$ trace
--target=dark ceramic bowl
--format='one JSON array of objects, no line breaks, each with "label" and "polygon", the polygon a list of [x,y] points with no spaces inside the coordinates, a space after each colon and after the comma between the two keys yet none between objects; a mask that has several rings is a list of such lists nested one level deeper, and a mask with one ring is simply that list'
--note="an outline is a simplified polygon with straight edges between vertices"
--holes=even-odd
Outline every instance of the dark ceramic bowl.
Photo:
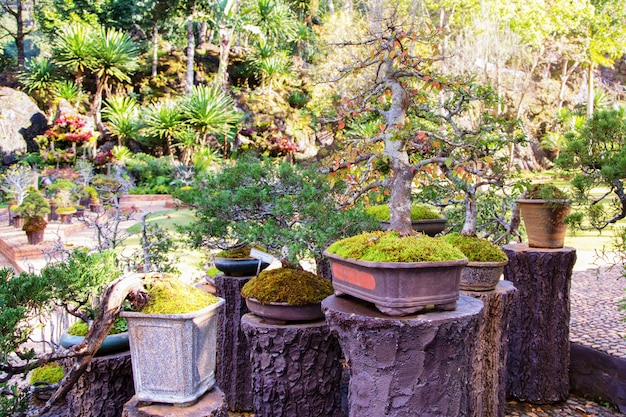
[{"label": "dark ceramic bowl", "polygon": [[324,318],[324,314],[321,309],[321,303],[301,305],[292,305],[285,303],[269,303],[261,304],[258,300],[251,298],[246,298],[246,305],[251,313],[264,319],[267,323],[274,324],[283,324],[291,322],[304,322],[320,320]]},{"label": "dark ceramic bowl", "polygon": [[231,258],[215,258],[214,263],[215,267],[226,275],[229,276],[236,276],[240,277],[247,276],[256,276],[261,271],[267,268],[270,264],[255,258],[241,258],[237,259]]}]

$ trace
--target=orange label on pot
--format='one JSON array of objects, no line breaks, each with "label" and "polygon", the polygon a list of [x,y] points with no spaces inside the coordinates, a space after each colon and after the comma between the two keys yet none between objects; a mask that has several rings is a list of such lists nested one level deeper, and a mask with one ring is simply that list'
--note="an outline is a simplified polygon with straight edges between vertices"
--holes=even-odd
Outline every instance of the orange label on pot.
[{"label": "orange label on pot", "polygon": [[334,263],[332,266],[332,273],[334,278],[368,290],[374,290],[376,286],[375,278],[372,274],[357,270],[349,266]]}]

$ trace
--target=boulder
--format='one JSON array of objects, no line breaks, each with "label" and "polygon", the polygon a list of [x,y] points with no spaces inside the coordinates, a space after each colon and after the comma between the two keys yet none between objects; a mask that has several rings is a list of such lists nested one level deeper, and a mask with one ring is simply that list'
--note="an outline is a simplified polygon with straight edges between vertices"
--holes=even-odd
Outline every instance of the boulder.
[{"label": "boulder", "polygon": [[33,141],[34,137],[44,132],[47,128],[47,120],[44,114],[30,97],[24,93],[17,90],[6,87],[0,87],[0,151],[2,155],[2,164],[10,164],[15,162],[17,153],[36,150],[36,146]]}]

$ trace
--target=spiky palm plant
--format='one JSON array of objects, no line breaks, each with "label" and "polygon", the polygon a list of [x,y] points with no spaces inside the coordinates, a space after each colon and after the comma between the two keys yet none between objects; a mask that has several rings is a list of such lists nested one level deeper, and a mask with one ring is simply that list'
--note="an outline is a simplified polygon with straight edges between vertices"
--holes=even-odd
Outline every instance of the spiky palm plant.
[{"label": "spiky palm plant", "polygon": [[116,95],[107,99],[102,110],[102,114],[107,122],[110,132],[118,138],[118,145],[122,145],[128,138],[136,138],[142,125],[138,115],[138,105],[136,101],[133,97],[125,95]]},{"label": "spiky palm plant", "polygon": [[95,30],[91,27],[83,23],[75,23],[63,29],[53,44],[53,53],[55,61],[64,68],[74,75],[76,83],[82,89],[82,82],[86,71],[91,67],[93,59],[92,48],[92,43],[95,36]]},{"label": "spiky palm plant", "polygon": [[154,139],[158,139],[163,146],[165,154],[171,154],[172,140],[182,134],[186,128],[183,113],[175,101],[168,100],[167,101],[153,104],[144,109],[142,117],[144,124],[144,134]]},{"label": "spiky palm plant", "polygon": [[48,58],[43,57],[26,60],[25,69],[19,73],[18,78],[23,87],[28,93],[33,95],[39,104],[50,108],[51,98],[51,94],[57,75],[58,67]]}]

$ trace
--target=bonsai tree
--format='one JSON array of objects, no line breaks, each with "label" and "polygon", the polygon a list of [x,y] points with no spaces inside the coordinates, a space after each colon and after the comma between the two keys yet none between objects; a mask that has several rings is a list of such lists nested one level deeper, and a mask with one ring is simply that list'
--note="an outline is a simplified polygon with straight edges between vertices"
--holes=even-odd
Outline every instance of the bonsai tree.
[{"label": "bonsai tree", "polygon": [[44,230],[47,224],[45,217],[50,211],[50,206],[48,202],[38,191],[33,188],[31,188],[20,205],[18,206],[17,210],[22,218],[24,218],[24,223],[23,230],[30,232]]},{"label": "bonsai tree", "polygon": [[261,161],[250,158],[242,158],[232,165],[197,182],[194,188],[181,195],[181,199],[195,208],[197,221],[193,224],[180,229],[193,247],[200,247],[225,249],[242,244],[259,245],[281,260],[283,266],[300,268],[299,261],[307,257],[316,260],[319,275],[328,276],[322,252],[333,241],[375,226],[372,218],[366,215],[362,209],[357,208],[346,210],[339,208],[332,196],[342,191],[341,183],[332,188],[324,176],[312,170],[268,160]]},{"label": "bonsai tree", "polygon": [[[346,65],[337,76],[332,76],[334,85],[343,83],[341,90],[347,91],[342,100],[340,109],[326,120],[337,123],[339,128],[347,127],[357,131],[357,144],[350,145],[353,157],[343,155],[331,158],[330,165],[333,170],[345,169],[358,197],[369,190],[385,187],[389,190],[390,227],[404,235],[411,233],[410,210],[414,179],[436,164],[448,171],[462,170],[468,175],[462,180],[465,185],[478,182],[475,178],[490,178],[497,172],[504,174],[494,156],[517,136],[506,133],[515,131],[497,113],[497,98],[492,89],[477,84],[470,78],[455,77],[438,72],[436,62],[441,59],[438,46],[439,31],[419,32],[407,23],[400,23],[392,7],[383,9],[380,20],[368,22],[367,29],[361,29],[357,23],[351,33],[356,37],[335,43],[330,47],[348,49]],[[367,123],[374,125],[374,130],[365,135],[360,135],[357,130]],[[470,222],[476,211],[476,206],[469,204],[467,217]],[[476,190],[468,186],[463,189],[470,197]],[[459,180],[452,185],[463,185]]]},{"label": "bonsai tree", "polygon": [[442,237],[443,240],[460,250],[467,257],[469,262],[501,262],[509,260],[503,250],[498,246],[490,242],[486,239],[473,236],[468,236],[457,233],[450,233]]}]

